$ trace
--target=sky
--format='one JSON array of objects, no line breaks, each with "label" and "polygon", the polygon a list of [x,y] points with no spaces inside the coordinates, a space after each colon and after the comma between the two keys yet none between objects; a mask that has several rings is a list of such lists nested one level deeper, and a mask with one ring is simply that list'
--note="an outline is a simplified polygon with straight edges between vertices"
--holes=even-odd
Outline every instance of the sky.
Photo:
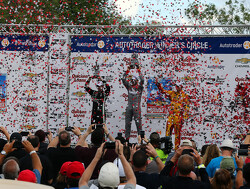
[{"label": "sky", "polygon": [[[162,25],[177,25],[190,24],[185,16],[184,11],[190,3],[194,2],[194,0],[115,0],[115,4],[116,4],[118,8],[118,12],[123,16],[131,19],[132,24],[142,23],[155,21]],[[195,0],[202,3],[207,4],[211,3],[215,4],[218,8],[222,8],[227,0]],[[247,4],[249,8],[250,6],[249,1]]]}]

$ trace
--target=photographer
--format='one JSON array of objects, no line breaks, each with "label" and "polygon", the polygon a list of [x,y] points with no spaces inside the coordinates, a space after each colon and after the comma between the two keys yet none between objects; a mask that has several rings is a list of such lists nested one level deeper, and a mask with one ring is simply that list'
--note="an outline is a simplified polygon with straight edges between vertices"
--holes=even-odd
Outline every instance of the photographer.
[{"label": "photographer", "polygon": [[24,149],[23,145],[22,144],[22,136],[19,132],[15,132],[11,134],[10,138],[10,142],[14,141],[15,140],[13,147],[14,149],[15,147],[15,150],[9,153],[6,157],[7,158],[11,156],[13,156],[17,158],[18,159],[20,159],[26,155],[27,153]]},{"label": "photographer", "polygon": [[[174,155],[171,159],[171,160],[166,163],[166,165],[160,174],[163,178],[162,179],[163,185],[162,183],[163,188],[171,189],[182,188],[191,189],[196,189],[200,188],[205,189],[209,189],[210,187],[210,183],[208,175],[205,168],[204,164],[202,164],[202,161],[200,156],[196,150],[193,150],[193,152],[190,152],[190,155],[186,154],[183,155],[183,151],[186,147],[181,147],[176,150],[176,151]],[[192,172],[194,169],[194,163],[195,161],[198,166],[198,170],[201,177],[201,181],[192,179]],[[179,171],[179,176],[170,176],[170,171],[174,166],[176,163]]]},{"label": "photographer", "polygon": [[[95,156],[97,150],[100,146],[105,140],[105,134],[108,135],[109,139],[110,139],[114,140],[112,136],[108,133],[106,126],[102,127],[104,128],[98,127],[94,129],[94,125],[90,125],[87,130],[85,134],[80,137],[80,139],[76,145],[75,150],[76,155],[79,159],[80,161],[84,163],[85,167],[87,167],[91,162],[91,161]],[[116,154],[114,149],[107,149],[107,150],[103,157],[102,156],[102,160],[106,160],[110,162],[112,162],[117,158],[117,154]],[[98,176],[98,167],[100,163],[98,161],[98,165],[95,169],[92,175],[92,179],[96,179]],[[91,133],[91,143],[93,144],[89,145],[87,144],[86,139]]]},{"label": "photographer", "polygon": [[148,164],[148,157],[152,157],[154,162],[156,162],[159,172],[164,168],[164,164],[162,162],[153,146],[144,138],[143,140],[147,143],[144,149],[142,149],[142,148],[136,151],[136,147],[135,145],[132,149],[132,166],[133,166],[137,182],[137,184],[138,184],[148,189],[157,189],[160,185],[161,187],[161,179],[159,174],[157,173],[150,173],[152,174],[146,173],[146,168]]},{"label": "photographer", "polygon": [[[53,174],[53,179],[55,182],[58,173],[63,163],[69,161],[76,161],[78,160],[75,154],[75,150],[71,147],[71,137],[69,132],[65,130],[65,127],[59,128],[58,135],[52,140],[48,146],[47,153],[47,155],[50,160],[52,164],[54,169]],[[81,131],[76,127],[73,128],[75,129],[72,130],[75,134]]]},{"label": "photographer", "polygon": [[[109,163],[104,164],[101,169],[100,172],[98,179],[98,183],[99,187],[97,188],[118,188],[120,182],[119,177],[119,171],[115,164],[109,162]],[[88,189],[88,182],[94,170],[98,165],[98,163],[101,159],[107,152],[104,148],[104,142],[96,151],[95,155],[89,166],[87,168],[83,174],[79,182],[79,188],[82,189]],[[116,141],[116,144],[115,151],[121,160],[125,173],[127,181],[126,186],[125,184],[124,189],[134,189],[136,184],[136,179],[132,169],[124,156],[123,151],[123,145],[119,142],[121,141]]]},{"label": "photographer", "polygon": [[[156,150],[157,153],[160,158],[165,165],[166,160],[168,156],[168,153],[171,152],[171,143],[169,146],[166,146],[166,143],[170,143],[172,142],[165,137],[161,140],[161,139],[158,133],[157,132],[153,132],[152,134],[151,132],[150,138],[150,142]],[[164,148],[162,151],[161,147],[161,143],[164,143]],[[169,147],[170,149],[166,149]],[[164,152],[169,152],[167,153]],[[169,141],[166,141],[167,140]]]}]

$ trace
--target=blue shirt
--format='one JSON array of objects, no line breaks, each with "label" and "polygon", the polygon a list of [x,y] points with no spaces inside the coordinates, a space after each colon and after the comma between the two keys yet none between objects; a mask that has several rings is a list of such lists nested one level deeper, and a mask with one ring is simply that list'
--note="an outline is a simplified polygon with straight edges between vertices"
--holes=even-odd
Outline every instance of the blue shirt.
[{"label": "blue shirt", "polygon": [[33,169],[33,171],[35,174],[37,180],[37,184],[38,182],[40,185],[41,181],[41,176],[40,172],[36,169]]},{"label": "blue shirt", "polygon": [[[223,156],[219,156],[219,157],[212,159],[208,165],[207,164],[206,170],[208,174],[208,175],[211,179],[214,175],[216,171],[216,170],[220,169],[220,165],[221,161],[224,157]],[[235,167],[235,170],[237,169],[237,165],[235,159],[236,158],[233,158]],[[236,170],[235,172],[234,175],[236,175]]]}]

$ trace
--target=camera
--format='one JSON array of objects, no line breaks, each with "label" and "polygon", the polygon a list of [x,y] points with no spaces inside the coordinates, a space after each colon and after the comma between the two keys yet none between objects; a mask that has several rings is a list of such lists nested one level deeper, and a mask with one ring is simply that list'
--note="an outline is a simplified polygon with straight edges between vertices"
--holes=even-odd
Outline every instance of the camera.
[{"label": "camera", "polygon": [[97,124],[91,127],[93,128],[91,129],[95,130],[97,128],[103,128],[103,124]]},{"label": "camera", "polygon": [[104,148],[107,149],[115,149],[115,142],[105,142]]},{"label": "camera", "polygon": [[65,127],[65,130],[67,131],[71,131],[75,128],[73,127]]},{"label": "camera", "polygon": [[185,149],[182,151],[182,155],[187,154],[191,156],[194,156],[190,153],[195,151],[192,150],[194,149]]},{"label": "camera", "polygon": [[160,149],[164,151],[165,154],[169,154],[171,151],[173,147],[172,141],[170,137],[168,136],[160,138]]},{"label": "camera", "polygon": [[23,142],[17,141],[15,141],[13,145],[13,148],[20,149],[24,147],[22,143]]},{"label": "camera", "polygon": [[250,144],[240,144],[240,148],[238,150],[238,155],[241,156],[248,156],[248,149],[250,146]]},{"label": "camera", "polygon": [[49,132],[45,132],[45,134],[46,136],[50,134]]},{"label": "camera", "polygon": [[140,131],[140,135],[141,139],[145,138],[145,131]]},{"label": "camera", "polygon": [[29,134],[29,132],[27,131],[23,131],[19,133],[23,136],[28,136]]}]

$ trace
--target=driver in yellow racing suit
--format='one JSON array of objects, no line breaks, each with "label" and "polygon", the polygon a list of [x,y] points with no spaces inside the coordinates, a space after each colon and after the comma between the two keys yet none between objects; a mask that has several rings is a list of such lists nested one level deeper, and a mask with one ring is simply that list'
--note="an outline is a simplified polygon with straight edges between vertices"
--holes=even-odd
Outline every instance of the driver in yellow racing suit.
[{"label": "driver in yellow racing suit", "polygon": [[184,120],[188,118],[189,102],[189,97],[188,95],[184,93],[181,86],[175,85],[176,90],[167,90],[163,89],[162,85],[159,83],[157,77],[156,79],[156,84],[161,93],[165,94],[170,98],[171,102],[169,106],[169,115],[167,120],[166,131],[166,136],[171,136],[172,134],[173,129],[174,129],[175,135],[175,149],[177,149],[180,144],[180,134]]}]

